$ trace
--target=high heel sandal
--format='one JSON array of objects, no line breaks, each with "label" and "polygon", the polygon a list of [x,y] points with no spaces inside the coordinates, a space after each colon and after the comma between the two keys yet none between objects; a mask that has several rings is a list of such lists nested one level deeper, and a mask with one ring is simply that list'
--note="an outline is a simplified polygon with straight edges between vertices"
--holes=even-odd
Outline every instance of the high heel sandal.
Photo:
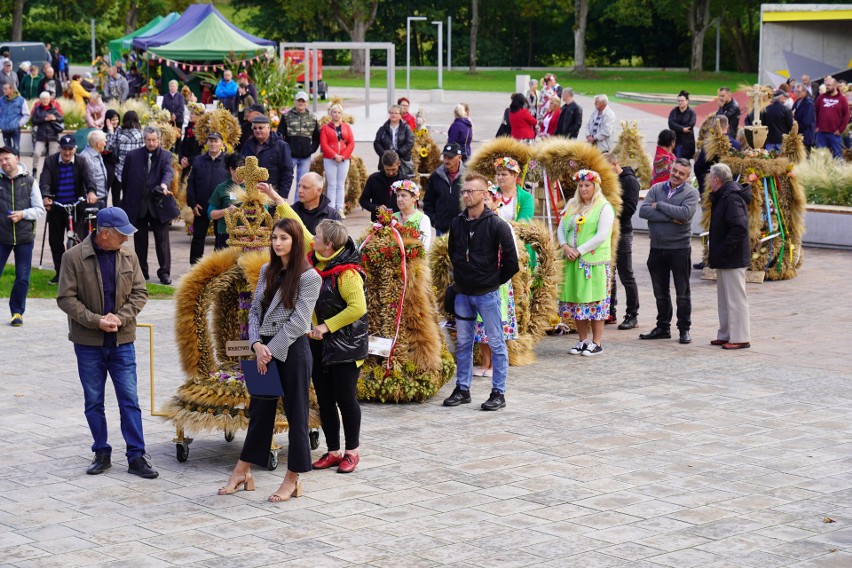
[{"label": "high heel sandal", "polygon": [[[243,479],[235,484],[232,488],[227,485],[219,488],[218,495],[231,495],[237,492],[241,487],[246,491],[255,491],[255,485],[253,477],[250,472],[243,474]],[[235,473],[231,475],[234,477]]]},{"label": "high heel sandal", "polygon": [[[277,503],[287,501],[292,497],[301,497],[303,493],[300,479],[298,479],[294,482],[290,481],[284,481],[277,491],[268,498],[268,502]],[[293,483],[294,486],[291,492],[286,493],[280,488],[289,483]]]}]

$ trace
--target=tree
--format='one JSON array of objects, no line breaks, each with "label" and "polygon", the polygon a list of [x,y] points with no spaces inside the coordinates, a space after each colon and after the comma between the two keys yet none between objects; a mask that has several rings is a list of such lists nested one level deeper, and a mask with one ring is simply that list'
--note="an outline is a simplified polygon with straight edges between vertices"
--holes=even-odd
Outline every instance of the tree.
[{"label": "tree", "polygon": [[15,0],[14,3],[12,24],[11,41],[18,42],[22,40],[22,34],[23,28],[22,24],[23,16],[24,0]]},{"label": "tree", "polygon": [[130,0],[129,4],[128,9],[125,15],[125,33],[128,34],[132,32],[138,28],[138,9],[136,0]]},{"label": "tree", "polygon": [[[379,2],[378,0],[347,0],[343,5],[337,0],[331,0],[331,10],[334,14],[336,20],[350,37],[352,42],[366,42],[366,33],[375,20]],[[363,73],[365,69],[365,50],[353,50],[351,72],[356,73]]]},{"label": "tree", "polygon": [[469,73],[476,73],[477,56],[476,52],[477,48],[477,38],[479,26],[479,4],[478,0],[472,0],[471,5],[470,39],[469,54]]},{"label": "tree", "polygon": [[586,32],[588,15],[590,0],[574,0],[575,15],[574,34],[574,72],[582,73],[586,71]]},{"label": "tree", "polygon": [[692,44],[690,66],[690,72],[699,72],[703,71],[703,56],[704,38],[707,31],[716,21],[716,17],[711,19],[710,14],[710,8],[712,0],[692,0],[687,13],[687,18],[688,28],[692,38]]}]

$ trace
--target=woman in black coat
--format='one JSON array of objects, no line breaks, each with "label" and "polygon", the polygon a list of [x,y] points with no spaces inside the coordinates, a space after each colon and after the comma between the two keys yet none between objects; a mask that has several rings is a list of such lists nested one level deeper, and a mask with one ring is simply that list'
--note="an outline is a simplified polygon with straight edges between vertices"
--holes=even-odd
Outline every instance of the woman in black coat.
[{"label": "woman in black coat", "polygon": [[[399,156],[403,173],[408,177],[414,174],[411,153],[414,143],[414,135],[410,128],[402,119],[402,113],[400,105],[393,105],[389,108],[388,119],[378,130],[373,144],[376,154],[381,158],[387,150],[394,150]],[[396,131],[396,140],[394,144],[394,131]]]},{"label": "woman in black coat", "polygon": [[695,111],[689,107],[689,93],[683,89],[678,95],[677,100],[677,105],[670,113],[668,119],[668,128],[676,133],[675,149],[675,155],[679,158],[693,159],[695,152],[695,140],[694,129],[697,118]]}]

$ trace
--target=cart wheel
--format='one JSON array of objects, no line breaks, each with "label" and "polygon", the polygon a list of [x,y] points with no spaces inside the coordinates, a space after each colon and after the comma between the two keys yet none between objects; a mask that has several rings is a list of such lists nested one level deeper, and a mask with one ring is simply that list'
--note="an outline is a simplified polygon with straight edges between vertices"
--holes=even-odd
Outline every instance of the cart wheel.
[{"label": "cart wheel", "polygon": [[189,449],[188,444],[182,443],[176,443],[176,457],[179,462],[186,462],[188,458],[189,454]]},{"label": "cart wheel", "polygon": [[67,238],[66,241],[65,250],[69,250],[74,247],[77,243],[75,239],[71,238]]},{"label": "cart wheel", "polygon": [[224,433],[224,438],[226,442],[231,442],[233,441],[235,436],[234,432],[231,432],[226,430]]},{"label": "cart wheel", "polygon": [[273,471],[277,469],[278,465],[278,458],[277,451],[270,451],[267,467],[268,471]]},{"label": "cart wheel", "polygon": [[310,429],[309,434],[310,446],[312,450],[316,450],[319,446],[319,429]]}]

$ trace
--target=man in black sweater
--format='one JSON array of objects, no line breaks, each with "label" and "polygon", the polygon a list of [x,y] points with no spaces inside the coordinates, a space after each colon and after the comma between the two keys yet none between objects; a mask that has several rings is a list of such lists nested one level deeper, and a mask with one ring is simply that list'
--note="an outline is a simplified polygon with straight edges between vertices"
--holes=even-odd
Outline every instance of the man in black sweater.
[{"label": "man in black sweater", "polygon": [[519,269],[516,245],[510,226],[493,211],[485,206],[485,200],[491,198],[488,179],[477,173],[469,173],[465,176],[462,194],[465,209],[451,220],[448,241],[448,255],[452,264],[455,295],[454,307],[457,333],[456,357],[457,363],[456,386],[451,396],[444,400],[444,406],[456,406],[471,402],[470,389],[472,378],[474,327],[479,314],[485,328],[491,349],[493,370],[491,396],[480,406],[484,410],[495,411],[505,406],[505,391],[508,368],[508,351],[503,336],[501,312],[500,286],[511,279]]},{"label": "man in black sweater", "polygon": [[582,109],[574,100],[574,93],[572,88],[564,88],[562,94],[562,99],[565,104],[562,105],[556,129],[554,135],[563,136],[570,139],[576,139],[582,126]]},{"label": "man in black sweater", "polygon": [[[613,170],[618,176],[622,191],[622,210],[619,218],[620,226],[620,233],[617,251],[616,272],[625,290],[627,306],[626,313],[623,321],[617,328],[623,331],[637,327],[639,303],[638,289],[632,266],[632,249],[633,235],[632,218],[637,208],[640,189],[640,184],[631,167],[619,165],[616,154],[606,152],[604,156],[610,164]],[[611,300],[610,318],[608,322],[615,323],[617,319],[616,309],[617,303],[617,286],[613,277]]]},{"label": "man in black sweater", "polygon": [[394,150],[387,150],[382,154],[380,169],[369,176],[366,182],[359,201],[362,208],[370,212],[372,222],[377,221],[377,212],[380,206],[384,206],[395,212],[399,211],[394,191],[390,188],[392,184],[406,178],[400,171],[400,157]]},{"label": "man in black sweater", "polygon": [[315,234],[317,226],[323,219],[342,220],[338,212],[330,206],[330,202],[327,196],[323,194],[323,178],[317,172],[308,172],[300,178],[297,188],[298,201],[293,205],[293,209],[297,214],[311,234]]}]

